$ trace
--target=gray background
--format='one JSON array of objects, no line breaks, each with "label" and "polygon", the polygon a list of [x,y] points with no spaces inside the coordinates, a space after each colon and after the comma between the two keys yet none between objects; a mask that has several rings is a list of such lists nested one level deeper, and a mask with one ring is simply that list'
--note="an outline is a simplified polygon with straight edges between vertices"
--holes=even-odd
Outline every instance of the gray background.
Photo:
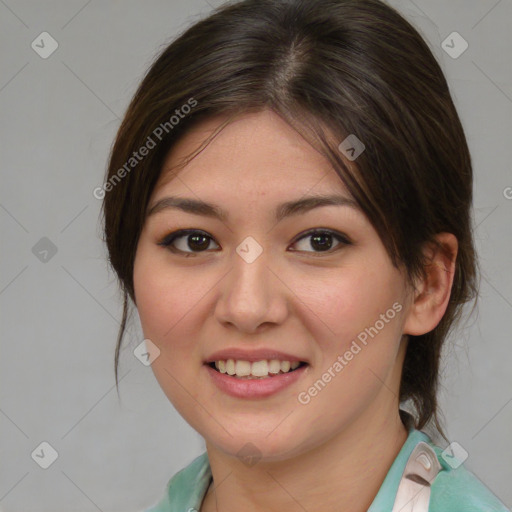
[{"label": "gray background", "polygon": [[[135,320],[120,361],[120,400],[114,388],[113,357],[121,306],[114,276],[108,269],[99,224],[100,203],[91,192],[102,183],[109,149],[128,103],[153,56],[180,31],[221,3],[203,0],[171,1],[70,1],[0,0],[0,48],[1,168],[0,217],[2,237],[0,288],[1,342],[0,426],[1,430],[0,506],[2,511],[139,511],[160,499],[169,478],[204,450],[204,440],[178,415],[157,384],[151,370],[136,359],[132,351],[143,339]],[[508,0],[399,0],[391,2],[418,28],[431,45],[446,74],[468,138],[476,173],[475,196],[476,237],[483,270],[479,314],[452,338],[443,372],[441,399],[450,440],[459,442],[470,454],[465,464],[508,505],[512,506],[512,436],[512,387],[510,367],[512,322],[511,221],[512,197],[512,105],[511,40],[512,2]],[[50,58],[42,59],[30,45],[45,30],[60,44]],[[45,440],[58,452],[58,459],[47,469],[42,469],[30,455]],[[469,48],[455,60],[440,45],[455,30],[469,43]],[[38,242],[46,236],[58,251],[44,255]]]}]

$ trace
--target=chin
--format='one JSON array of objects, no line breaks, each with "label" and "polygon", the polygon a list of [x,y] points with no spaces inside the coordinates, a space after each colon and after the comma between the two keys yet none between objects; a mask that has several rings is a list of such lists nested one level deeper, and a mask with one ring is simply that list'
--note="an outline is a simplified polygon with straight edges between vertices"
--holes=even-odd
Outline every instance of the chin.
[{"label": "chin", "polygon": [[301,446],[298,439],[297,434],[293,435],[287,432],[276,433],[276,430],[270,435],[266,432],[255,433],[254,431],[246,432],[239,430],[235,433],[231,428],[230,433],[233,435],[225,434],[222,439],[211,439],[207,441],[207,447],[219,450],[232,457],[236,457],[249,466],[253,465],[260,461],[271,462],[282,461],[287,460],[301,453]]}]

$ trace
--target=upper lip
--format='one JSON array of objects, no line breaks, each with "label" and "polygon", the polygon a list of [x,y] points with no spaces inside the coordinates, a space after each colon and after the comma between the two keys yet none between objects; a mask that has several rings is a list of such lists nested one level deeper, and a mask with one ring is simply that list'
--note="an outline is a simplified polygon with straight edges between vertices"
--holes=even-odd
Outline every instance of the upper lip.
[{"label": "upper lip", "polygon": [[228,348],[212,353],[205,361],[206,364],[221,360],[225,361],[229,359],[238,360],[243,360],[253,362],[264,360],[277,360],[295,362],[308,362],[303,359],[274,349],[264,349],[246,350],[238,348]]}]

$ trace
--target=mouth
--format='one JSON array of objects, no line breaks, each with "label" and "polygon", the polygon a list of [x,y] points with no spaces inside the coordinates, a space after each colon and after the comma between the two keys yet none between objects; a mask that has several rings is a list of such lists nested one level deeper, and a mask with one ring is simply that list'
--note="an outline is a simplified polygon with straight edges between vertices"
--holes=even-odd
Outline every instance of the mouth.
[{"label": "mouth", "polygon": [[264,360],[252,362],[229,359],[225,360],[213,361],[205,364],[217,372],[235,378],[245,380],[273,378],[280,375],[292,373],[308,365],[308,363],[301,361],[296,361]]}]

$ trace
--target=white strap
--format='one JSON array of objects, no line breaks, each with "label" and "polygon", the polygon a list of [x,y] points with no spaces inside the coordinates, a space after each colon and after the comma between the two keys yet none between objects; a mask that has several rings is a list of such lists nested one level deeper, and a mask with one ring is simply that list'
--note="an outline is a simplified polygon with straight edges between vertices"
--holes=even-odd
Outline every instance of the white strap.
[{"label": "white strap", "polygon": [[410,456],[404,470],[398,489],[392,512],[428,512],[431,490],[431,484],[439,472],[442,468],[437,458],[435,451],[427,443],[420,441],[416,446]]}]

